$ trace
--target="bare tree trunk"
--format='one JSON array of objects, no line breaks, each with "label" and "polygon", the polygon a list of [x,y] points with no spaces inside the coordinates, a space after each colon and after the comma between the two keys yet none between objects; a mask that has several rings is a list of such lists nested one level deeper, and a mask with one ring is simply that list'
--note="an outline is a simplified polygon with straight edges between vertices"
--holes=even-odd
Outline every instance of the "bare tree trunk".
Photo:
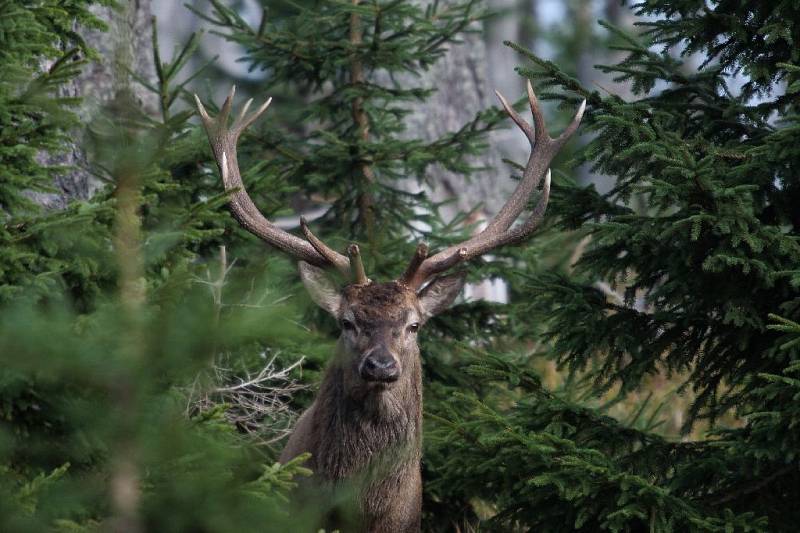
[{"label": "bare tree trunk", "polygon": [[518,12],[519,20],[519,25],[517,39],[519,44],[531,50],[535,50],[540,31],[539,23],[539,0],[519,0]]},{"label": "bare tree trunk", "polygon": [[[428,86],[438,89],[426,101],[413,105],[407,120],[408,131],[415,137],[431,141],[456,130],[473,119],[476,113],[496,104],[493,92],[495,88],[490,81],[487,49],[482,34],[467,34],[462,43],[455,45],[430,69],[408,80],[415,85]],[[501,143],[496,137],[503,138],[501,134],[492,136],[487,150],[483,153],[470,158],[471,164],[488,169],[474,174],[469,178],[437,166],[431,168],[428,173],[435,185],[429,192],[434,200],[457,199],[453,210],[463,211],[471,209],[482,203],[486,212],[493,213],[501,206],[506,192],[513,190],[514,182],[508,178],[510,172],[502,162],[503,155],[499,149]],[[508,73],[509,78],[517,77],[511,68]],[[420,4],[428,4],[426,0],[414,0]]]},{"label": "bare tree trunk", "polygon": [[[577,78],[585,88],[591,85],[594,71],[593,66],[597,59],[597,53],[591,46],[593,33],[592,2],[577,0],[573,5],[572,15],[574,30],[574,44],[576,52],[575,65]],[[598,181],[597,177],[591,173],[588,166],[583,165],[575,169],[576,177],[579,183],[586,184]],[[584,139],[579,138],[577,142],[581,145],[585,144]]]},{"label": "bare tree trunk", "polygon": [[[407,121],[408,132],[415,137],[431,141],[456,130],[472,120],[477,112],[496,105],[494,94],[495,85],[491,80],[489,65],[498,59],[489,57],[482,32],[465,35],[462,43],[453,46],[433,67],[408,81],[413,84],[433,87],[438,90],[425,101],[411,106]],[[442,214],[447,218],[482,205],[479,219],[493,215],[501,206],[516,184],[510,177],[513,171],[501,161],[503,157],[515,158],[518,152],[515,148],[517,139],[513,139],[508,129],[490,134],[488,149],[482,153],[469,158],[470,164],[485,169],[468,177],[434,164],[427,172],[434,186],[427,192],[434,201],[455,200]],[[507,289],[503,283],[487,281],[478,285],[468,286],[468,297],[502,301],[507,300]],[[501,76],[502,82],[501,90],[506,90],[512,98],[519,92],[515,87],[521,87],[509,59],[514,55],[509,51],[498,56],[507,67],[505,74]],[[407,188],[417,192],[420,186],[410,181]],[[509,27],[510,34],[504,38],[513,39],[517,29]],[[428,4],[427,0],[414,0],[419,4]]]},{"label": "bare tree trunk", "polygon": [[[107,32],[77,28],[89,46],[97,51],[100,58],[87,65],[80,76],[62,88],[60,92],[62,96],[83,98],[83,102],[77,111],[82,125],[88,124],[102,106],[112,101],[124,92],[131,96],[148,113],[156,112],[157,98],[132,79],[128,68],[147,80],[155,80],[151,46],[151,0],[129,0],[120,2],[118,8],[94,7],[92,11],[110,27]],[[54,185],[58,192],[52,193],[32,193],[33,199],[46,208],[63,209],[71,200],[86,200],[100,187],[101,182],[90,173],[83,141],[82,131],[78,129],[73,137],[75,139],[63,153],[55,155],[42,154],[41,159],[42,164],[66,166],[71,169],[64,174],[56,177]]]},{"label": "bare tree trunk", "polygon": [[605,0],[605,16],[608,21],[616,26],[622,19],[623,10],[626,9],[623,3],[618,0]]}]

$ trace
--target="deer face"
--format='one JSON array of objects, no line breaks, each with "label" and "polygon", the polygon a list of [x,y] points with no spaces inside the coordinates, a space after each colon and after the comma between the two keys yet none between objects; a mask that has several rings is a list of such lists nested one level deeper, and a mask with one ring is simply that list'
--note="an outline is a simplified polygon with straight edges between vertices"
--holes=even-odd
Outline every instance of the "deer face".
[{"label": "deer face", "polygon": [[447,308],[459,293],[464,284],[465,275],[461,273],[437,278],[418,293],[404,284],[396,281],[385,283],[372,283],[347,286],[339,292],[325,271],[301,261],[300,266],[301,277],[313,300],[337,319],[341,327],[340,348],[345,359],[344,364],[351,375],[363,382],[389,387],[407,375],[406,370],[415,365],[419,356],[417,336],[422,325],[432,316]]}]

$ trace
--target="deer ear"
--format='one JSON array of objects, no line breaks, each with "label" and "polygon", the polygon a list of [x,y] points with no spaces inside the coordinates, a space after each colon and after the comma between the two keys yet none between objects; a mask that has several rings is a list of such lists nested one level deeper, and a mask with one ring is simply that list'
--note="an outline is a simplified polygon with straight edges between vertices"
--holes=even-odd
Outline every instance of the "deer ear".
[{"label": "deer ear", "polygon": [[335,317],[338,317],[342,297],[336,285],[326,271],[303,261],[299,261],[299,267],[301,279],[312,299],[315,303]]},{"label": "deer ear", "polygon": [[436,278],[423,289],[418,295],[419,303],[422,311],[427,319],[441,312],[450,306],[461,291],[466,281],[466,271]]}]

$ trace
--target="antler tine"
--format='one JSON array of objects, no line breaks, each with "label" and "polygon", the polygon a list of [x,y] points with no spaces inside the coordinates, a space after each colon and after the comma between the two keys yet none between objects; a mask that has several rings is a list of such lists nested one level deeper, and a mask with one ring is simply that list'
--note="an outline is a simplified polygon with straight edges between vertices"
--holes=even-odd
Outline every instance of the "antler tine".
[{"label": "antler tine", "polygon": [[549,200],[551,181],[551,171],[548,169],[544,182],[540,198],[528,219],[522,224],[513,228],[505,233],[503,239],[496,245],[499,246],[510,244],[516,244],[523,241],[536,230],[543,219]]},{"label": "antler tine", "polygon": [[265,112],[272,102],[272,97],[270,97],[252,114],[248,117],[245,117],[245,112],[251,103],[252,99],[245,103],[245,107],[237,120],[236,125],[238,128],[240,133],[246,129]]},{"label": "antler tine", "polygon": [[544,117],[539,107],[538,100],[533,89],[531,82],[527,80],[526,85],[526,89],[530,107],[535,129],[540,135],[550,140],[550,138],[547,132]]},{"label": "antler tine", "polygon": [[347,257],[332,250],[315,238],[316,245],[279,228],[269,221],[258,209],[244,187],[237,160],[237,142],[240,135],[260,116],[265,112],[272,99],[269,99],[253,113],[248,116],[249,102],[244,107],[230,128],[227,124],[232,108],[235,91],[235,85],[230,91],[217,117],[213,118],[209,115],[198,96],[194,95],[200,115],[221,174],[225,190],[230,193],[229,200],[229,207],[234,218],[247,230],[260,238],[269,245],[273,246],[295,258],[319,266],[334,266],[340,270],[349,264]]},{"label": "antler tine", "polygon": [[351,275],[350,261],[342,255],[333,250],[317,237],[313,234],[308,226],[306,218],[301,216],[300,220],[301,224],[301,229],[306,239],[315,249],[319,254],[323,256],[345,277],[349,279]]},{"label": "antler tine", "polygon": [[202,103],[197,94],[193,94],[194,98],[205,129],[208,129],[213,123],[213,122]]},{"label": "antler tine", "polygon": [[532,146],[535,142],[535,137],[536,137],[534,129],[517,113],[505,98],[499,91],[495,90],[495,94],[499,99],[504,109],[509,116],[526,135]]},{"label": "antler tine", "polygon": [[[252,104],[254,100],[253,98],[249,98],[245,103],[240,112],[235,122],[237,124],[241,124],[244,120],[247,115],[247,112]],[[270,97],[267,101],[267,106],[271,102],[272,98]]]},{"label": "antler tine", "polygon": [[584,99],[579,106],[579,107],[571,122],[558,138],[554,140],[562,144],[566,142],[577,130],[579,126],[586,108],[587,101]]},{"label": "antler tine", "polygon": [[[451,249],[446,250],[447,254],[443,256],[435,262],[423,263],[405,285],[418,290],[430,277],[438,273],[446,271],[467,260],[468,256],[468,251],[466,247],[463,247],[451,252]],[[444,253],[440,252],[437,256]]]},{"label": "antler tine", "polygon": [[[526,136],[531,144],[531,152],[522,178],[515,190],[497,214],[481,232],[464,242],[450,247],[422,261],[408,280],[410,287],[419,288],[429,277],[446,270],[461,262],[478,257],[500,246],[520,243],[530,236],[542,221],[549,198],[551,176],[549,166],[552,160],[564,144],[577,130],[585,110],[586,100],[582,102],[573,119],[561,135],[554,139],[548,135],[545,120],[532,86],[528,80],[527,92],[533,119],[533,126],[519,116],[502,95],[497,92],[502,105],[509,116]],[[541,196],[530,217],[517,227],[510,228],[525,208],[533,192],[545,177]],[[407,280],[407,273],[400,280]]]},{"label": "antler tine", "polygon": [[366,276],[365,271],[360,253],[360,247],[354,243],[349,246],[347,250],[353,275],[354,284],[361,285],[369,284],[371,280]]},{"label": "antler tine", "polygon": [[427,244],[423,242],[420,242],[417,247],[415,253],[410,262],[407,268],[403,274],[398,280],[401,283],[408,285],[410,284],[423,262],[427,257],[429,252],[429,248]]},{"label": "antler tine", "polygon": [[223,103],[223,105],[216,120],[219,126],[224,128],[228,121],[229,116],[232,109],[233,100],[235,95],[236,90],[236,86],[232,85],[228,95]]}]

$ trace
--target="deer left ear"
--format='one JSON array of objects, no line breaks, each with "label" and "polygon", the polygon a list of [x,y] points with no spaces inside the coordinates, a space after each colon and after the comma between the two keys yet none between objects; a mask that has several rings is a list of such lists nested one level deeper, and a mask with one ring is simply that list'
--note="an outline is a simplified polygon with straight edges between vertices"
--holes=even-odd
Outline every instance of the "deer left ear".
[{"label": "deer left ear", "polygon": [[315,303],[335,317],[337,319],[341,303],[342,297],[337,287],[326,271],[303,261],[299,261],[299,267],[301,279],[310,296]]},{"label": "deer left ear", "polygon": [[436,278],[430,283],[418,294],[418,298],[421,309],[427,319],[443,311],[449,307],[461,291],[466,281],[466,271]]}]

